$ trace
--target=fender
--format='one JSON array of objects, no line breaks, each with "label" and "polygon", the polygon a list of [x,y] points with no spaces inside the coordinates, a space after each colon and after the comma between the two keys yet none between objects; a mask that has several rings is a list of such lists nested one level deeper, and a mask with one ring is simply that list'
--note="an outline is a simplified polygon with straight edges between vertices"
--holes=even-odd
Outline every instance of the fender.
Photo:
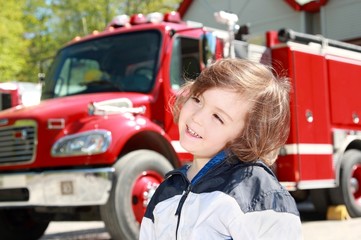
[{"label": "fender", "polygon": [[343,156],[344,154],[347,150],[352,149],[361,150],[361,132],[357,131],[355,135],[351,135],[347,133],[349,132],[345,130],[337,130],[333,132],[333,133],[335,144],[336,151],[333,156],[335,164],[335,177],[336,185],[339,186],[340,180],[341,164],[342,166]]},{"label": "fender", "polygon": [[53,163],[60,162],[55,160],[61,158],[62,164],[72,165],[83,164],[86,158],[86,165],[97,165],[99,164],[112,165],[117,161],[119,157],[131,151],[139,149],[147,149],[156,151],[163,155],[171,162],[173,166],[179,166],[180,164],[176,153],[170,142],[171,142],[170,138],[161,127],[157,125],[148,118],[146,116],[129,113],[123,113],[121,114],[116,114],[100,116],[90,116],[81,120],[80,122],[67,125],[62,131],[58,132],[56,139],[57,140],[76,134],[79,134],[92,131],[108,131],[111,137],[111,141],[109,147],[104,153],[89,155],[59,157],[49,156],[45,157],[46,153],[38,153],[44,155],[40,158],[45,158],[49,160],[49,157],[54,159]]},{"label": "fender", "polygon": [[[129,152],[139,149],[146,149],[153,150],[165,156],[171,163],[174,167],[181,166],[176,152],[171,144],[171,139],[165,132],[162,128],[147,118],[141,115],[131,116],[125,116],[128,120],[121,123],[122,127],[118,127],[112,131],[114,142],[110,147],[110,151],[118,152],[118,158],[123,155]],[[122,131],[117,130],[122,128]]]}]

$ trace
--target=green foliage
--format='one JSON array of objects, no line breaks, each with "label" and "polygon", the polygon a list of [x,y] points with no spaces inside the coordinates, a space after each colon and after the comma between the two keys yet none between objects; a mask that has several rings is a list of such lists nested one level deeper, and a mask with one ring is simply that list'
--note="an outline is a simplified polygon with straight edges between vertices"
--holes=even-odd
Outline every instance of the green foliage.
[{"label": "green foliage", "polygon": [[63,46],[73,38],[77,36],[83,36],[91,33],[95,30],[102,31],[114,16],[121,14],[126,14],[130,15],[134,13],[165,12],[177,9],[181,0],[84,0],[80,1],[68,0],[0,0],[0,32],[5,34],[0,34],[0,81],[8,81],[12,80],[23,81],[38,81],[37,76],[39,72],[45,72],[51,59],[56,53],[59,48]]},{"label": "green foliage", "polygon": [[24,28],[22,16],[23,16],[22,9],[24,2],[20,0],[15,2],[15,1],[0,0],[0,33],[0,82],[4,82],[9,81],[16,80],[17,75],[20,73],[21,69],[25,68],[26,64],[26,59],[28,59],[27,52],[28,42],[23,38]]},{"label": "green foliage", "polygon": [[123,2],[123,7],[125,15],[126,14],[142,13],[144,14],[152,12],[160,12],[162,13],[174,10],[176,9],[181,1],[177,0],[160,0],[156,1],[152,0],[127,0]]}]

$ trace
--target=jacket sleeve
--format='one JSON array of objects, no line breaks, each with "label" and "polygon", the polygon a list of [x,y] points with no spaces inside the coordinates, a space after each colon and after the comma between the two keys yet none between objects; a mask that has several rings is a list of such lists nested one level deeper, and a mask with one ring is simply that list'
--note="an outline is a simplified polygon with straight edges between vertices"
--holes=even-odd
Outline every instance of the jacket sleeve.
[{"label": "jacket sleeve", "polygon": [[277,212],[273,210],[267,210],[263,211],[259,211],[251,212],[239,215],[230,222],[229,227],[229,232],[234,240],[251,239],[284,240],[299,240],[303,239],[302,232],[302,227],[301,222],[299,216],[291,213],[283,212]]},{"label": "jacket sleeve", "polygon": [[139,240],[151,240],[156,239],[155,234],[154,224],[153,224],[152,220],[144,216],[141,223],[140,232]]}]

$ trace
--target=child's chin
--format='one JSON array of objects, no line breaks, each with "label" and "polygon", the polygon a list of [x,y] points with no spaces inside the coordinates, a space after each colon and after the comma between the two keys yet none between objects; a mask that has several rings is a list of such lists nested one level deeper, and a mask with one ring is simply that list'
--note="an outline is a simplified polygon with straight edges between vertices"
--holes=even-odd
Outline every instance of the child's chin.
[{"label": "child's chin", "polygon": [[194,153],[196,149],[194,149],[194,144],[193,144],[186,142],[182,142],[181,140],[180,144],[184,150],[185,150],[189,153],[193,154]]}]

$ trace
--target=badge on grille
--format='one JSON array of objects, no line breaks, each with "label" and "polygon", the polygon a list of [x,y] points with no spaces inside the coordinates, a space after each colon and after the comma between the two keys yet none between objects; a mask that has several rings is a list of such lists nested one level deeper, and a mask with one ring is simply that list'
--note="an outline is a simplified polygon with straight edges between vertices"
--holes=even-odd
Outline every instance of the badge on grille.
[{"label": "badge on grille", "polygon": [[24,128],[23,130],[15,130],[13,133],[13,135],[14,139],[25,140],[27,137],[27,132]]}]

